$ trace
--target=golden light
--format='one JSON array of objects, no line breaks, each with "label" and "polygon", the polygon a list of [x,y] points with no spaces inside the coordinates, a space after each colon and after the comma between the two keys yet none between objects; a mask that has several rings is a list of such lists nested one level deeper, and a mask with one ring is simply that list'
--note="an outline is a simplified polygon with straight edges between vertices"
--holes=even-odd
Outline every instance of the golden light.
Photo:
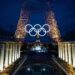
[{"label": "golden light", "polygon": [[49,33],[51,37],[51,39],[52,37],[55,42],[59,42],[60,40],[60,33],[57,25],[57,21],[55,19],[54,12],[53,11],[49,11],[47,17],[47,22],[50,26],[51,29]]},{"label": "golden light", "polygon": [[15,37],[19,39],[21,39],[25,38],[26,34],[25,29],[25,25],[27,24],[28,20],[28,12],[23,9],[22,8],[20,15],[19,22],[18,20],[17,28],[15,33]]}]

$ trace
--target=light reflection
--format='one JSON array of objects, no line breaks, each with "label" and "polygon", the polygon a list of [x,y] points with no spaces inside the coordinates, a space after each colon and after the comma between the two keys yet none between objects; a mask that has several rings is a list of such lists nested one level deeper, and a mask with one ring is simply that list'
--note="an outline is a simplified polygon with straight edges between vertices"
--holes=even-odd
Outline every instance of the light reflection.
[{"label": "light reflection", "polygon": [[33,46],[31,50],[36,52],[40,52],[38,53],[43,52],[47,52],[47,49],[45,47],[38,45],[34,46]]},{"label": "light reflection", "polygon": [[30,71],[32,69],[29,67],[28,66],[27,71]]},{"label": "light reflection", "polygon": [[41,70],[46,71],[46,69],[44,68]]}]

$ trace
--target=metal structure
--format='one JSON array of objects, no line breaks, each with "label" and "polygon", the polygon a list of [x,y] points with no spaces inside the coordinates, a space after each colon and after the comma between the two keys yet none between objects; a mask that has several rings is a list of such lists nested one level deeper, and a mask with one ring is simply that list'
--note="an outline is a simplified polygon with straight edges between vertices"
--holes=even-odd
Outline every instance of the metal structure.
[{"label": "metal structure", "polygon": [[17,27],[15,34],[15,37],[18,39],[24,39],[26,35],[25,28],[25,26],[28,22],[28,14],[27,9],[26,11],[23,7],[23,9],[21,9],[20,17],[18,22]]},{"label": "metal structure", "polygon": [[55,42],[59,42],[60,40],[60,33],[57,25],[57,21],[55,19],[54,12],[52,11],[48,11],[47,14],[47,22],[50,26],[50,30],[49,34],[51,37]]},{"label": "metal structure", "polygon": [[[29,16],[28,11],[23,8],[22,8],[20,16],[17,27],[15,34],[15,37],[18,39],[24,39],[26,35],[27,32],[25,30],[25,25],[29,24],[28,23],[28,20]],[[47,18],[46,16],[47,22],[48,25],[49,23],[50,27],[50,31],[48,32],[50,36],[56,43],[60,41],[60,33],[58,28],[57,23],[55,19],[54,12],[50,10],[50,11],[47,12]]]}]

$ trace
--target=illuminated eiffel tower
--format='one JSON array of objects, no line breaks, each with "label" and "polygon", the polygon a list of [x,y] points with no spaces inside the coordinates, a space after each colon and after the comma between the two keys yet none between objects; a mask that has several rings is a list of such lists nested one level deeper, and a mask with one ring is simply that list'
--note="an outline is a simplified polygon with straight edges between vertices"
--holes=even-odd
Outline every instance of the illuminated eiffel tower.
[{"label": "illuminated eiffel tower", "polygon": [[50,26],[50,30],[49,34],[50,36],[56,43],[61,41],[61,37],[58,27],[57,22],[55,18],[54,13],[53,11],[48,11],[47,14],[47,22]]},{"label": "illuminated eiffel tower", "polygon": [[24,39],[26,35],[25,29],[25,25],[29,22],[28,21],[29,16],[28,18],[29,15],[27,11],[27,9],[26,11],[23,7],[23,9],[21,9],[20,17],[19,18],[16,31],[15,33],[15,37],[18,39]]},{"label": "illuminated eiffel tower", "polygon": [[[50,10],[51,11],[47,11],[46,20],[47,24],[51,25],[50,26],[50,29],[49,36],[55,41],[53,42],[57,42],[56,43],[60,41],[60,33],[57,25],[57,21],[55,19],[54,12]],[[21,11],[19,20],[17,25],[17,29],[16,30],[15,35],[17,39],[24,39],[26,35],[25,28],[25,26],[28,22],[29,16],[28,12],[29,13],[28,11],[23,8]],[[39,37],[41,36],[37,35],[36,37],[39,41]]]}]

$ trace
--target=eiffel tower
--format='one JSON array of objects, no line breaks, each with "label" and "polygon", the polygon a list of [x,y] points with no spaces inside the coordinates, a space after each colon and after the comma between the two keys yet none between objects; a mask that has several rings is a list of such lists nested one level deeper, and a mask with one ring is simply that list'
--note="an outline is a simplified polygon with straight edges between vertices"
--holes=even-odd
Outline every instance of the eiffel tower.
[{"label": "eiffel tower", "polygon": [[28,11],[23,8],[21,10],[20,16],[18,21],[17,28],[15,33],[15,37],[18,39],[20,39],[20,40],[25,38],[26,34],[25,30],[25,26],[28,22],[29,18],[28,20],[29,16]]},{"label": "eiffel tower", "polygon": [[54,15],[54,13],[51,9],[51,11],[48,11],[47,15],[47,19],[46,19],[48,24],[49,24],[51,29],[49,33],[50,37],[56,42],[60,42],[61,41],[61,37],[60,32],[58,28],[57,22]]},{"label": "eiffel tower", "polygon": [[[61,39],[60,33],[58,27],[56,19],[55,21],[55,16],[53,11],[51,10],[49,11],[47,11],[46,20],[47,24],[51,25],[50,26],[50,31],[48,35],[50,36],[48,37],[50,37],[55,41],[53,42],[57,42],[56,43],[60,41]],[[29,14],[28,13],[30,12],[26,11],[28,10],[22,9],[20,15],[19,22],[18,20],[17,28],[15,33],[15,37],[18,39],[24,39],[25,38],[27,33],[25,31],[25,26],[28,22],[29,18]],[[38,34],[37,37],[38,38],[39,38]]]}]

